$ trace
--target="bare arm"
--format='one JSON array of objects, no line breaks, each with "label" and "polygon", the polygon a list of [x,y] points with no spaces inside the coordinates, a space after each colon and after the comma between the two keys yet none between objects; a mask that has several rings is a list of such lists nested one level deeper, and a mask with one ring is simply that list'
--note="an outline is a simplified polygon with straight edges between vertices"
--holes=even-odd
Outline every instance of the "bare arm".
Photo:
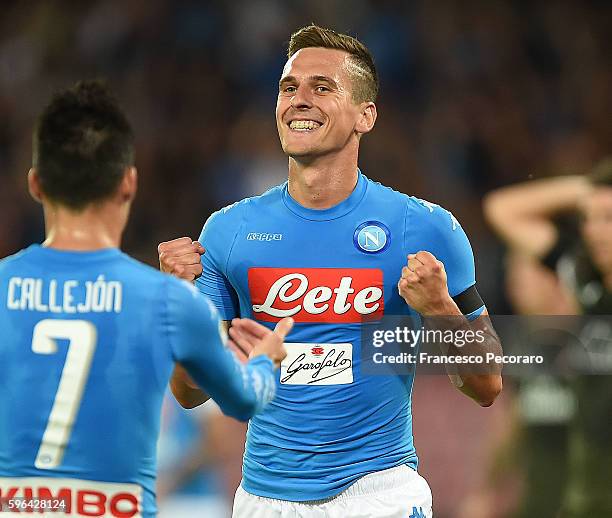
[{"label": "bare arm", "polygon": [[[493,353],[500,356],[502,352],[500,340],[494,330],[486,311],[480,316],[471,322],[464,317],[459,308],[448,292],[447,279],[444,265],[429,252],[421,251],[408,256],[408,265],[402,269],[402,275],[398,283],[399,293],[407,303],[425,318],[425,324],[438,328],[470,330],[484,337],[484,341],[479,343],[477,352],[463,345],[459,347],[452,344],[446,344],[444,353],[453,356]],[[482,406],[491,406],[502,389],[501,364],[491,364],[487,370],[482,373],[449,371],[449,376],[454,385],[462,392]]]},{"label": "bare arm", "polygon": [[[484,357],[488,353],[492,353],[496,356],[501,356],[503,353],[500,339],[494,330],[486,309],[482,314],[472,321],[468,321],[462,314],[454,302],[450,299],[453,304],[442,310],[445,317],[425,317],[425,325],[428,326],[428,320],[433,323],[434,328],[443,330],[448,329],[467,331],[471,331],[474,336],[484,336],[483,342],[462,343],[459,347],[453,343],[440,344],[443,354],[450,356],[477,356]],[[483,407],[491,406],[502,390],[503,386],[500,364],[490,362],[476,368],[470,364],[460,365],[456,369],[451,366],[447,366],[448,375],[455,387]]]},{"label": "bare arm", "polygon": [[488,222],[496,232],[511,248],[525,254],[541,258],[553,247],[557,239],[557,231],[551,219],[554,215],[561,212],[575,210],[580,199],[588,190],[588,183],[583,176],[563,176],[524,183],[496,190],[487,195],[483,203],[484,214]]},{"label": "bare arm", "polygon": [[575,297],[572,293],[561,281],[554,271],[543,265],[535,258],[524,254],[511,251],[506,258],[506,292],[512,306],[519,314],[528,315],[571,315],[580,313],[580,309]]},{"label": "bare arm", "polygon": [[[501,365],[491,364],[487,373],[462,373],[456,378],[450,378],[459,390],[482,406],[486,407],[490,406],[501,392],[503,387],[501,372]],[[485,338],[478,351],[471,351],[464,346],[458,347],[453,344],[450,345],[450,354],[456,355],[467,354],[481,354],[492,353],[500,357],[503,353],[500,339],[494,330],[486,309],[481,316],[470,322],[465,319],[464,326],[476,334],[480,331]]]},{"label": "bare arm", "polygon": [[200,389],[181,365],[177,363],[175,366],[170,382],[170,387],[174,396],[181,406],[189,409],[194,408],[204,403],[210,398],[205,392]]}]

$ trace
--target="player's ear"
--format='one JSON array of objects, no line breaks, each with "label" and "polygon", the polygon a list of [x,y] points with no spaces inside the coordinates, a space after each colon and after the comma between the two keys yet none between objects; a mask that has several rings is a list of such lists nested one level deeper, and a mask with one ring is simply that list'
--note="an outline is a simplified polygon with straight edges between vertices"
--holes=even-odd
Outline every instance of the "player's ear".
[{"label": "player's ear", "polygon": [[376,105],[372,102],[364,102],[361,106],[361,110],[359,118],[355,129],[358,134],[364,134],[370,132],[373,128],[375,124],[377,117],[377,112]]},{"label": "player's ear", "polygon": [[43,193],[40,183],[40,179],[37,171],[35,168],[31,168],[28,173],[28,186],[29,192],[33,199],[42,204]]},{"label": "player's ear", "polygon": [[126,168],[124,175],[119,188],[119,193],[122,201],[127,202],[131,202],[135,198],[137,190],[137,183],[138,177],[136,168],[133,166]]}]

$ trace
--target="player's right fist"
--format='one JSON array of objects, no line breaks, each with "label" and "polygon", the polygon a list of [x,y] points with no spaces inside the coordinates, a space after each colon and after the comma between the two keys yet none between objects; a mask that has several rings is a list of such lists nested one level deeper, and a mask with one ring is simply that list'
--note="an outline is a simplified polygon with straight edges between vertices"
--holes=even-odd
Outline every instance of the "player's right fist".
[{"label": "player's right fist", "polygon": [[158,244],[158,251],[161,271],[171,274],[179,278],[192,282],[202,274],[201,255],[206,252],[200,243],[188,237],[183,237]]}]

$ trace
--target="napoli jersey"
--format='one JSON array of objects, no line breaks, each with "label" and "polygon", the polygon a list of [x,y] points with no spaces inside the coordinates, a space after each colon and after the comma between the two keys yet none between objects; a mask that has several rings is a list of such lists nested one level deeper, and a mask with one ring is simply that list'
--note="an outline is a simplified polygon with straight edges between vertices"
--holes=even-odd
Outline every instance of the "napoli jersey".
[{"label": "napoli jersey", "polygon": [[271,360],[260,356],[243,367],[224,345],[217,309],[192,286],[137,262],[116,249],[82,252],[59,251],[35,245],[0,262],[0,327],[3,335],[0,351],[0,498],[7,502],[53,499],[57,505],[52,509],[76,516],[154,517],[155,508],[156,443],[159,431],[162,398],[175,362],[181,362],[200,385],[212,396],[226,413],[245,420],[264,407],[274,394],[275,384]]},{"label": "napoli jersey", "polygon": [[199,239],[207,251],[203,257],[204,272],[196,286],[211,298],[225,320],[239,315],[253,318],[271,326],[284,316],[292,316],[296,323],[286,342],[288,354],[277,377],[277,397],[263,413],[250,420],[244,459],[242,486],[251,494],[277,499],[303,501],[324,499],[337,494],[368,473],[407,464],[416,470],[417,460],[412,437],[411,395],[414,376],[365,376],[360,373],[360,333],[362,320],[414,313],[398,294],[397,284],[409,253],[428,250],[445,264],[451,297],[460,294],[475,283],[473,255],[466,235],[452,214],[438,206],[397,192],[359,175],[357,185],[346,201],[326,210],[305,209],[290,197],[286,183],[259,196],[243,200],[210,216]]}]

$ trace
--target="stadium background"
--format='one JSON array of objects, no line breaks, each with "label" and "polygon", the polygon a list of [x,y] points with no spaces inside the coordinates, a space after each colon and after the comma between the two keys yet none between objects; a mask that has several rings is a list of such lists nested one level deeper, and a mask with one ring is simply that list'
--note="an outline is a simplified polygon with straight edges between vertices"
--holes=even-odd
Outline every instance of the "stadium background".
[{"label": "stadium background", "polygon": [[[273,114],[279,76],[289,35],[298,27],[313,22],[360,37],[373,52],[380,76],[379,118],[374,132],[363,140],[360,167],[370,177],[395,188],[441,204],[453,211],[469,234],[475,252],[479,288],[492,313],[509,313],[503,285],[503,249],[483,223],[481,197],[493,188],[530,178],[585,171],[612,148],[612,72],[609,37],[612,32],[612,10],[606,1],[343,1],[315,0],[286,2],[281,0],[224,1],[102,0],[98,1],[3,1],[0,6],[0,256],[5,256],[43,237],[41,210],[27,195],[25,176],[31,162],[31,133],[35,117],[53,90],[82,78],[107,77],[128,113],[136,131],[140,191],[124,243],[125,251],[155,266],[157,242],[184,235],[197,236],[206,217],[220,207],[245,196],[256,194],[285,179],[287,162],[279,147]],[[455,392],[442,377],[421,376],[415,386],[415,441],[421,460],[421,470],[432,486],[437,517],[481,517],[478,508],[491,475],[491,439],[506,429],[511,390],[492,409],[482,410]],[[198,487],[223,496],[236,481],[242,428],[207,411],[200,416],[212,437],[195,443],[206,467],[207,481]],[[502,489],[493,492],[498,516],[504,516],[520,490],[520,480],[502,474]]]}]

